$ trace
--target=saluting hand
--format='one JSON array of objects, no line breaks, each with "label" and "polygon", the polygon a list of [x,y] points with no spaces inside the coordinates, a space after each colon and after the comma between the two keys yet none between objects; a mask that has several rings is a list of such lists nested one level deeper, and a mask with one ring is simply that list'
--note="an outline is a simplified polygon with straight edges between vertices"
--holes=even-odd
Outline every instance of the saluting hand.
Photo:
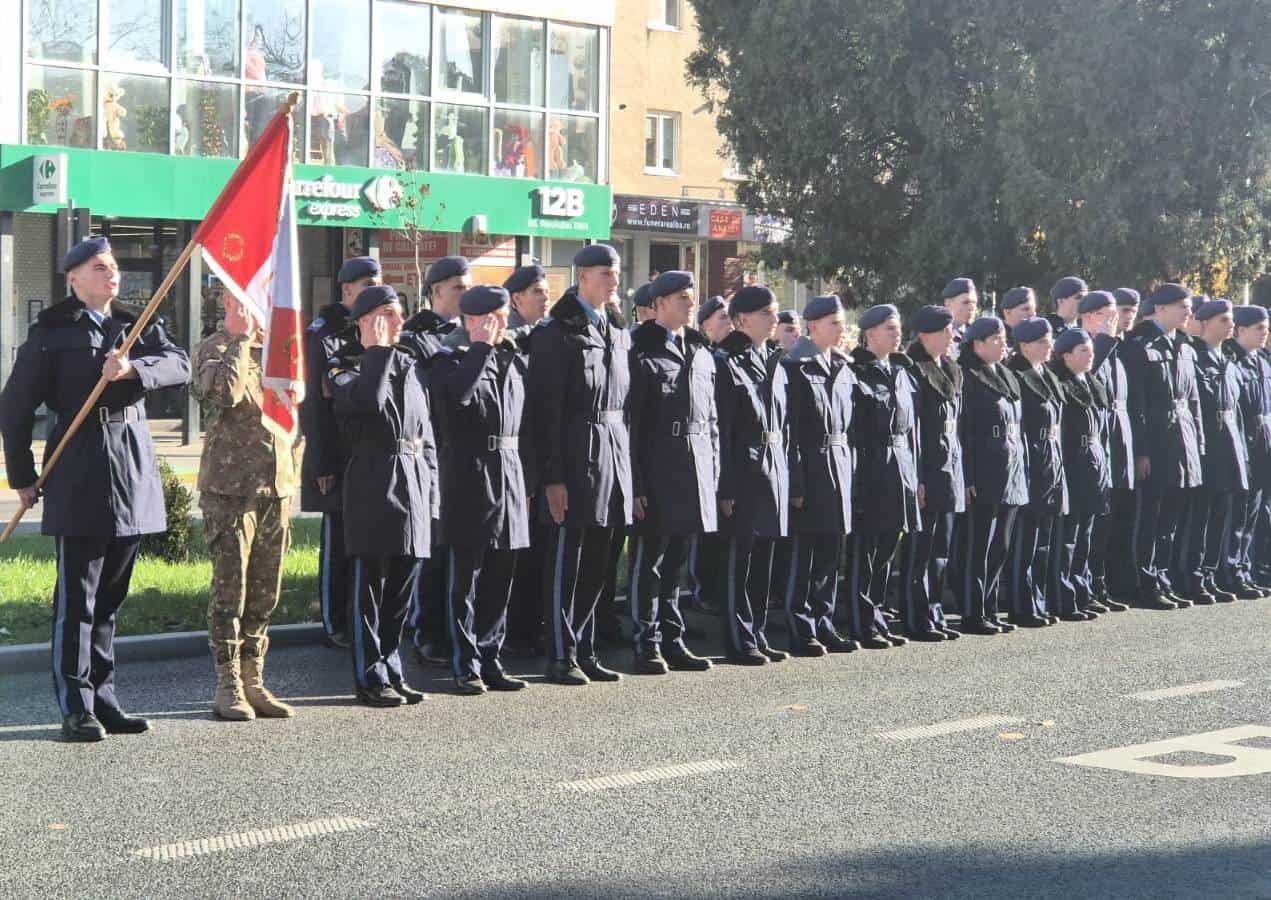
[{"label": "saluting hand", "polygon": [[389,322],[381,315],[367,315],[360,320],[360,340],[363,348],[380,347],[389,347],[393,344],[390,335]]},{"label": "saluting hand", "polygon": [[568,507],[567,490],[566,486],[560,483],[547,485],[545,490],[549,506],[549,513],[553,521],[558,525],[563,525]]},{"label": "saluting hand", "polygon": [[492,345],[498,343],[502,333],[498,317],[492,314],[486,314],[478,322],[470,331],[469,335],[472,343],[484,343]]},{"label": "saluting hand", "polygon": [[242,337],[250,335],[255,330],[255,323],[242,304],[231,295],[227,294],[225,300],[226,313],[224,323],[226,331],[233,336]]},{"label": "saluting hand", "polygon": [[130,378],[134,379],[138,377],[135,369],[128,358],[113,350],[107,357],[102,370],[103,374],[109,382],[113,382]]}]

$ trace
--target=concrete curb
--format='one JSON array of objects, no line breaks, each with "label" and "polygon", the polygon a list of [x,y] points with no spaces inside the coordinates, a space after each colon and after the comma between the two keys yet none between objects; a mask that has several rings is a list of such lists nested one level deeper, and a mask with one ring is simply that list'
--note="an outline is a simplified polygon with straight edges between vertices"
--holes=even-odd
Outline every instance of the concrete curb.
[{"label": "concrete curb", "polygon": [[[116,638],[115,651],[117,661],[125,663],[203,656],[209,654],[207,631],[195,631],[152,635],[140,635]],[[50,643],[40,643],[0,647],[0,673],[34,672],[49,669],[51,662]],[[268,631],[272,647],[312,644],[320,642],[323,635],[322,625],[315,623],[272,626]]]}]

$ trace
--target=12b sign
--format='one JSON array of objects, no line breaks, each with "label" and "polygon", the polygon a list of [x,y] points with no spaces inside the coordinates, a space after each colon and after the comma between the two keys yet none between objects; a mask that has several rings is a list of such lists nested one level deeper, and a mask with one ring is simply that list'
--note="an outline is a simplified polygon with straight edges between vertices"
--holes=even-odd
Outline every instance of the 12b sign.
[{"label": "12b sign", "polygon": [[552,187],[541,187],[536,190],[539,208],[538,213],[540,217],[561,218],[573,218],[583,215],[585,211],[583,190],[574,188]]}]

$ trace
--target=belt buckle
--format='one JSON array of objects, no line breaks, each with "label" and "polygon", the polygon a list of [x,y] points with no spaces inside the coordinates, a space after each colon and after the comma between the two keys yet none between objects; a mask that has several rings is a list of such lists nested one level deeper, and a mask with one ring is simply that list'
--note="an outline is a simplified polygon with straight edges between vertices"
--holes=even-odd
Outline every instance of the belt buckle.
[{"label": "belt buckle", "polygon": [[956,419],[945,419],[944,424],[944,430],[945,434],[951,434],[955,432],[957,423]]},{"label": "belt buckle", "polygon": [[678,419],[672,423],[671,433],[673,437],[677,437],[681,436],[682,428],[682,424]]},{"label": "belt buckle", "polygon": [[97,409],[99,422],[102,426],[108,424],[110,413],[108,408],[103,406]]},{"label": "belt buckle", "polygon": [[487,450],[491,452],[497,451],[499,449],[498,444],[498,436],[490,434],[492,435],[487,435]]}]

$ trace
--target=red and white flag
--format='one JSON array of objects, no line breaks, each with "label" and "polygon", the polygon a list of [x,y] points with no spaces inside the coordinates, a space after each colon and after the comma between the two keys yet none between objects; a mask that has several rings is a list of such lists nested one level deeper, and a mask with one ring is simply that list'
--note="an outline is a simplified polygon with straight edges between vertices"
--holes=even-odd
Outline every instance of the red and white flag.
[{"label": "red and white flag", "polygon": [[295,437],[299,423],[298,408],[304,392],[303,338],[300,305],[297,234],[291,175],[292,121],[288,105],[280,109],[235,172],[192,239],[200,246],[204,260],[225,286],[241,302],[265,332],[262,357],[264,396],[263,423],[282,437]]}]

